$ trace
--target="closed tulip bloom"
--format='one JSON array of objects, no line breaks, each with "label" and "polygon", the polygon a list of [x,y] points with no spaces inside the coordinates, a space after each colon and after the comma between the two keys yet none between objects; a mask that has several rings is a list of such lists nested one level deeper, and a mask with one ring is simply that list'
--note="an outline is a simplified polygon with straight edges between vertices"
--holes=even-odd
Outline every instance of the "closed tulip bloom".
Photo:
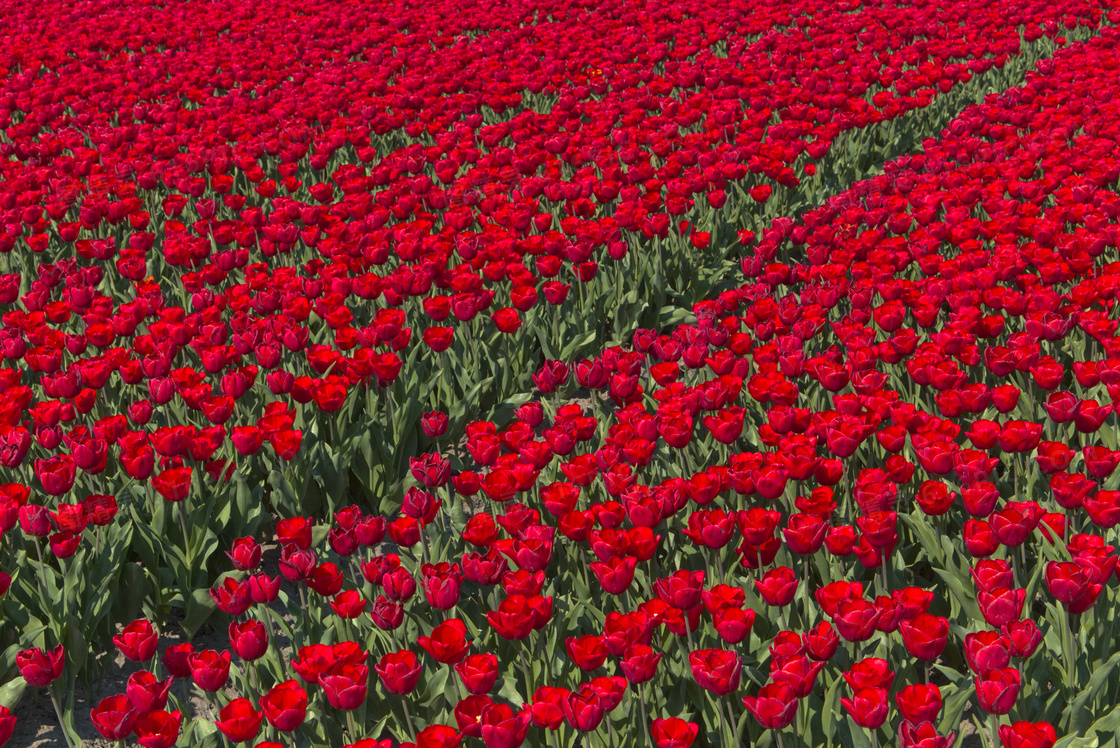
[{"label": "closed tulip bloom", "polygon": [[[811,692],[817,677],[825,665],[821,662],[813,662],[807,656],[790,657],[780,662],[780,666],[771,668],[771,681],[787,683],[792,687],[797,698],[805,698]],[[775,665],[780,661],[774,660]]]},{"label": "closed tulip bloom", "polygon": [[461,620],[455,618],[444,622],[433,629],[430,636],[420,636],[417,640],[420,646],[439,662],[446,664],[455,664],[461,661],[466,655],[471,643],[466,637],[466,627]]},{"label": "closed tulip bloom", "polygon": [[468,656],[454,667],[468,693],[479,695],[488,693],[494,686],[498,673],[498,660],[496,656],[489,653]]},{"label": "closed tulip bloom", "polygon": [[[17,719],[10,711],[7,707],[0,706],[0,746],[6,745],[14,732],[17,723]],[[145,745],[145,748],[168,748],[170,747],[161,745],[149,746]]]},{"label": "closed tulip bloom", "polygon": [[907,650],[912,656],[925,661],[933,661],[940,655],[946,646],[949,630],[948,619],[924,613],[909,620],[902,621],[899,625],[899,630]]},{"label": "closed tulip bloom", "polygon": [[237,743],[251,740],[258,734],[264,715],[253,708],[251,702],[246,698],[236,698],[220,710],[218,719],[214,724],[232,743]]},{"label": "closed tulip bloom", "polygon": [[375,668],[385,689],[390,693],[402,695],[411,693],[415,687],[423,668],[415,654],[409,650],[384,654]]},{"label": "closed tulip bloom", "polygon": [[569,657],[580,669],[590,672],[602,666],[609,653],[600,636],[586,635],[581,637],[568,637],[565,641],[565,649]]},{"label": "closed tulip bloom", "polygon": [[703,688],[719,696],[727,695],[738,689],[740,682],[743,662],[737,653],[721,649],[694,650],[689,656],[689,662],[695,681]]},{"label": "closed tulip bloom", "polygon": [[1022,658],[1030,657],[1042,641],[1042,632],[1034,622],[1030,620],[1023,621],[1015,620],[1002,626],[1001,631],[1006,640],[1011,656]]},{"label": "closed tulip bloom", "polygon": [[510,595],[501,602],[497,611],[489,611],[486,616],[491,625],[502,638],[519,640],[527,637],[533,631],[536,620],[536,616],[529,604],[529,598],[519,595]]},{"label": "closed tulip bloom", "polygon": [[939,687],[933,684],[914,684],[900,689],[895,696],[897,706],[904,719],[914,723],[925,722],[934,722],[942,706],[942,699]]},{"label": "closed tulip bloom", "polygon": [[817,552],[823,544],[830,527],[829,523],[820,517],[804,513],[797,513],[790,517],[787,527],[782,530],[782,534],[790,551],[799,555],[810,555]]},{"label": "closed tulip bloom", "polygon": [[888,693],[886,688],[864,688],[855,692],[852,698],[841,697],[840,701],[857,725],[873,730],[879,727],[884,723],[889,712]]},{"label": "closed tulip bloom", "polygon": [[855,663],[846,671],[842,675],[853,692],[868,688],[879,688],[890,689],[896,674],[890,670],[890,664],[883,658],[866,658]]},{"label": "closed tulip bloom", "polygon": [[1061,562],[1051,561],[1045,567],[1044,578],[1047,588],[1057,601],[1068,608],[1072,603],[1085,594],[1090,584],[1090,575],[1083,565],[1077,562]]},{"label": "closed tulip bloom", "polygon": [[840,637],[834,627],[827,621],[822,621],[816,627],[805,633],[804,640],[807,655],[812,659],[818,661],[828,661],[833,657],[838,649]]},{"label": "closed tulip bloom", "polygon": [[151,660],[157,650],[158,636],[149,620],[139,619],[124,627],[120,633],[113,637],[113,641],[119,650],[126,658],[135,662],[145,662]]},{"label": "closed tulip bloom", "polygon": [[867,641],[876,630],[876,625],[882,612],[878,607],[864,599],[858,598],[845,598],[838,603],[836,613],[834,617],[834,623],[841,636],[851,642],[858,642]]},{"label": "closed tulip bloom", "polygon": [[215,692],[221,689],[228,681],[231,661],[231,655],[229,651],[217,652],[212,649],[190,654],[188,661],[191,671],[191,676],[197,686],[205,691]]},{"label": "closed tulip bloom", "polygon": [[161,659],[164,666],[173,677],[178,678],[186,678],[191,676],[191,670],[188,661],[189,656],[194,652],[193,646],[189,642],[181,644],[171,645],[165,649]]},{"label": "closed tulip bloom", "polygon": [[558,730],[565,720],[564,703],[570,693],[567,689],[545,686],[534,691],[531,707],[531,720],[533,725],[551,730]]},{"label": "closed tulip bloom", "polygon": [[262,622],[254,620],[231,623],[229,627],[229,636],[232,650],[243,660],[250,661],[258,659],[267,652],[269,642],[267,629]]},{"label": "closed tulip bloom", "polygon": [[663,654],[656,652],[648,645],[637,643],[627,648],[620,662],[620,666],[623,674],[630,683],[636,685],[647,682],[654,677]]},{"label": "closed tulip bloom", "polygon": [[332,609],[340,618],[349,619],[354,619],[360,617],[366,610],[368,606],[368,601],[356,590],[343,590],[332,598],[330,604]]},{"label": "closed tulip bloom", "polygon": [[[460,734],[453,728],[447,725],[433,724],[423,729],[417,735],[417,748],[459,748],[462,742]],[[387,739],[381,743],[376,743],[368,748],[390,748],[391,744]]]},{"label": "closed tulip bloom", "polygon": [[797,589],[798,581],[792,569],[784,566],[769,570],[761,579],[755,581],[756,589],[768,605],[779,607],[783,607],[791,603]]},{"label": "closed tulip bloom", "polygon": [[589,687],[585,686],[578,692],[573,692],[568,694],[563,703],[565,718],[568,724],[574,729],[586,732],[594,731],[600,724],[606,713],[599,696]]},{"label": "closed tulip bloom", "polygon": [[243,537],[234,541],[230,550],[225,553],[232,561],[236,569],[243,571],[252,571],[260,564],[262,555],[262,548],[253,537]]},{"label": "closed tulip bloom", "polygon": [[591,562],[589,566],[603,590],[609,594],[617,596],[622,594],[629,589],[633,581],[637,563],[637,559],[633,556],[613,557],[605,562]]},{"label": "closed tulip bloom", "polygon": [[319,676],[319,682],[323,689],[329,704],[336,709],[345,710],[352,710],[358,708],[366,699],[368,687],[368,668],[363,665],[356,665],[344,662],[340,662],[328,669]]},{"label": "closed tulip bloom", "polygon": [[798,701],[792,687],[787,683],[771,683],[762,687],[757,696],[743,698],[743,704],[763,728],[781,730],[790,725],[793,721],[798,705]]},{"label": "closed tulip bloom", "polygon": [[260,707],[269,723],[282,732],[290,732],[299,727],[305,719],[308,702],[307,692],[294,680],[289,680],[272,687],[260,700]]},{"label": "closed tulip bloom", "polygon": [[246,581],[242,582],[230,577],[226,577],[219,586],[209,589],[210,597],[220,610],[232,616],[239,616],[245,613],[253,603],[251,585]]},{"label": "closed tulip bloom", "polygon": [[986,630],[978,632],[966,634],[964,638],[964,654],[971,669],[977,674],[981,674],[989,670],[998,670],[1008,667],[1010,663],[1011,653],[1008,646],[1008,638],[995,631]]},{"label": "closed tulip bloom", "polygon": [[977,601],[986,622],[993,627],[1001,627],[1021,618],[1026,593],[1025,589],[1012,589],[1001,587],[990,591],[980,590],[977,594]]},{"label": "closed tulip bloom", "polygon": [[950,732],[947,736],[938,735],[936,726],[931,722],[913,723],[905,720],[899,727],[899,748],[952,748],[955,744],[955,733]]},{"label": "closed tulip bloom", "polygon": [[728,644],[739,644],[749,635],[755,621],[756,615],[753,610],[746,610],[736,607],[723,607],[712,613],[713,625],[722,640]]},{"label": "closed tulip bloom", "polygon": [[1008,713],[1014,705],[1020,690],[1021,674],[1017,668],[1005,668],[998,670],[990,670],[975,678],[977,696],[980,707],[990,715],[1003,715]]},{"label": "closed tulip bloom", "polygon": [[683,610],[690,609],[701,603],[701,594],[704,588],[704,582],[705,572],[701,570],[693,572],[681,570],[666,578],[654,581],[654,590],[658,597],[667,604]]}]

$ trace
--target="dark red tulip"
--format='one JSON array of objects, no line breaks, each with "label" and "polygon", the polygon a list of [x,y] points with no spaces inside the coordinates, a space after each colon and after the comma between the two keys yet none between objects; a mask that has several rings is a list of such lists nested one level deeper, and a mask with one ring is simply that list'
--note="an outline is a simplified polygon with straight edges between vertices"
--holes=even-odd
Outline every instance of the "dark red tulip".
[{"label": "dark red tulip", "polygon": [[454,618],[441,623],[433,629],[430,636],[420,636],[417,640],[420,646],[439,662],[446,664],[457,664],[464,659],[471,643],[466,637],[466,627],[461,620]]},{"label": "dark red tulip", "polygon": [[1003,748],[1051,748],[1057,740],[1057,734],[1055,728],[1047,722],[1038,722],[1018,721],[1008,725],[1000,725],[999,730],[999,735]]},{"label": "dark red tulip", "polygon": [[216,727],[232,742],[236,743],[251,740],[258,734],[262,722],[264,718],[264,714],[253,709],[251,702],[245,698],[238,698],[233,700],[219,711],[219,718],[215,723]]},{"label": "dark red tulip", "polygon": [[735,652],[719,649],[694,650],[689,656],[689,662],[695,681],[703,688],[719,696],[726,695],[738,689],[741,677],[742,665],[741,659]]},{"label": "dark red tulip", "polygon": [[270,724],[281,732],[291,732],[300,726],[304,720],[307,711],[308,697],[306,691],[294,680],[287,680],[272,687],[260,700],[260,708]]},{"label": "dark red tulip", "polygon": [[1020,691],[1021,675],[1018,669],[1012,668],[1005,668],[997,670],[990,670],[975,677],[976,692],[980,707],[988,714],[999,715],[1007,714],[1014,705]]},{"label": "dark red tulip", "polygon": [[657,748],[689,748],[695,740],[699,732],[699,725],[679,718],[671,717],[667,718],[656,718],[651,723],[651,736]]},{"label": "dark red tulip", "polygon": [[912,723],[934,722],[942,707],[942,699],[939,687],[934,684],[914,684],[901,689],[894,695],[897,706],[904,719]]},{"label": "dark red tulip", "polygon": [[887,689],[870,687],[856,690],[852,698],[842,697],[840,701],[855,723],[859,726],[874,730],[881,726],[885,721],[889,712],[888,694]]},{"label": "dark red tulip", "polygon": [[792,688],[786,683],[771,683],[762,687],[757,696],[744,697],[742,701],[746,708],[764,729],[772,729],[781,730],[790,725],[793,721],[798,705],[798,701]]},{"label": "dark red tulip", "polygon": [[125,695],[116,695],[104,698],[90,712],[90,718],[98,732],[107,740],[114,741],[122,740],[131,734],[135,725],[138,713]]},{"label": "dark red tulip", "polygon": [[922,613],[914,618],[902,621],[898,627],[907,650],[912,656],[928,662],[937,659],[945,648],[947,642],[949,630],[948,619],[926,613]]}]

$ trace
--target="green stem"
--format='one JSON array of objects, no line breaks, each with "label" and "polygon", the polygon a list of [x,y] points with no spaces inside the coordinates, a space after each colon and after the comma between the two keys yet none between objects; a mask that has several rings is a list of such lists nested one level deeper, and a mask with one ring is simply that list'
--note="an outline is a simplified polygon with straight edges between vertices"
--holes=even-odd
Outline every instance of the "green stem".
[{"label": "green stem", "polygon": [[67,746],[71,746],[70,733],[66,728],[63,713],[58,700],[53,683],[47,687],[49,694],[57,717],[59,721],[59,725],[60,731],[63,735]]},{"label": "green stem", "polygon": [[409,736],[414,742],[417,734],[416,729],[411,717],[407,704],[407,699],[402,696],[402,704],[409,732]]}]

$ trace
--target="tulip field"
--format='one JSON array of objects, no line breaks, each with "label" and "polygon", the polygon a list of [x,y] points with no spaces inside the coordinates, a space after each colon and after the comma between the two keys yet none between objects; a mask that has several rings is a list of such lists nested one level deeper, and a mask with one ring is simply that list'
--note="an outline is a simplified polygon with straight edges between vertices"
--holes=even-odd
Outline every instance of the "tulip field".
[{"label": "tulip field", "polygon": [[248,2],[244,0],[0,0],[0,660],[0,747],[189,748],[676,748],[749,745],[764,748],[1120,748],[1120,22],[1115,0],[556,0]]}]

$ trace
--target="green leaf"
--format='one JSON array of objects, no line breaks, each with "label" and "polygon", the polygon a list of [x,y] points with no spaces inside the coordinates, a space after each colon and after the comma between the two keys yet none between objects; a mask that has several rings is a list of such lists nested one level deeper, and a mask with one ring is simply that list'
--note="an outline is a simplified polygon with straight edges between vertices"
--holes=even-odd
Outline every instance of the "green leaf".
[{"label": "green leaf", "polygon": [[67,614],[66,619],[66,653],[75,673],[80,672],[84,666],[89,648],[85,639],[80,621],[72,614]]},{"label": "green leaf", "polygon": [[837,677],[827,691],[825,696],[822,714],[822,735],[833,735],[836,716],[840,713],[839,706],[840,689],[844,681],[842,677]]},{"label": "green leaf", "polygon": [[27,683],[22,676],[18,676],[0,688],[0,705],[12,710],[20,701],[27,687]]},{"label": "green leaf", "polygon": [[1104,663],[1095,667],[1088,685],[1075,698],[1069,708],[1070,722],[1070,729],[1082,734],[1085,730],[1088,719],[1092,716],[1089,709],[1090,703],[1105,685],[1112,672],[1120,661],[1120,652],[1117,652]]},{"label": "green leaf", "polygon": [[562,347],[559,358],[564,361],[570,361],[576,353],[581,352],[595,341],[596,331],[592,330],[578,336]]},{"label": "green leaf", "polygon": [[192,639],[197,632],[217,609],[216,605],[210,595],[208,589],[195,590],[187,601],[184,619],[180,624],[187,638]]}]

